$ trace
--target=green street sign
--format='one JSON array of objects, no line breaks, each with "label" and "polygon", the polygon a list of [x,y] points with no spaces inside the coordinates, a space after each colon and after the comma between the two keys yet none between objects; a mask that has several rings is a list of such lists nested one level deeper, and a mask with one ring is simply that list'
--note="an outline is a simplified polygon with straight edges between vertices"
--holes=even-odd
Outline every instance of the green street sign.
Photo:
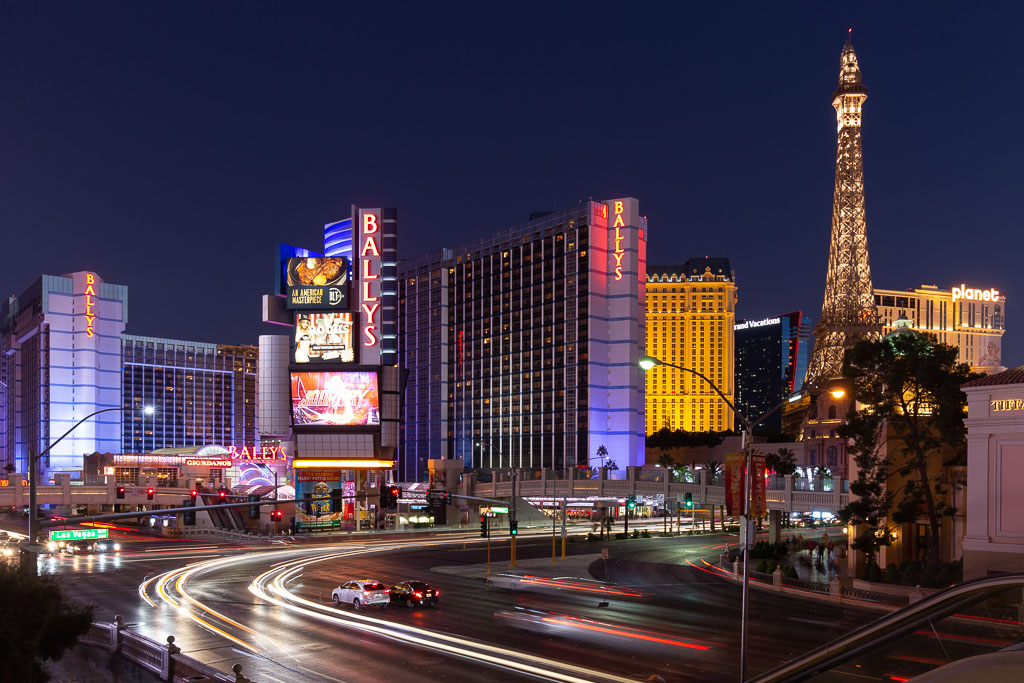
[{"label": "green street sign", "polygon": [[50,530],[49,535],[49,540],[54,541],[81,540],[87,540],[108,539],[109,533],[108,529],[72,529],[70,530]]}]

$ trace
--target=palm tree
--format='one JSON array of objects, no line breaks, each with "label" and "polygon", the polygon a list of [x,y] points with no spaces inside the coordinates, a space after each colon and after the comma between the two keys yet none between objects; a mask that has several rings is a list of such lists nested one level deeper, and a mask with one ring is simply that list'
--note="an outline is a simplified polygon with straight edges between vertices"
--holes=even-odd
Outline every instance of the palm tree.
[{"label": "palm tree", "polygon": [[608,455],[608,450],[602,443],[597,449],[596,453],[597,457],[601,458],[602,462],[599,466],[603,466],[606,460]]},{"label": "palm tree", "polygon": [[675,468],[676,466],[674,459],[666,453],[664,451],[658,458],[656,464],[660,467],[671,470]]},{"label": "palm tree", "polygon": [[619,468],[615,460],[609,459],[606,466],[609,472],[613,471],[617,471]]},{"label": "palm tree", "polygon": [[717,480],[722,472],[722,463],[719,461],[711,460],[706,463],[705,466],[708,472],[708,482],[709,484]]}]

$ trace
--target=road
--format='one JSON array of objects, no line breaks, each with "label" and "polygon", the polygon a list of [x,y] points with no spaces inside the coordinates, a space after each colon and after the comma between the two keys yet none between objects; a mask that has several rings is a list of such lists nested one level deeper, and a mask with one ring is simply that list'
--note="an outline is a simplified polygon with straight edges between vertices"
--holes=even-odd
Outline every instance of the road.
[{"label": "road", "polygon": [[[56,557],[43,565],[62,575],[74,598],[97,606],[97,619],[108,620],[118,613],[137,631],[161,642],[171,633],[185,653],[225,670],[238,661],[253,680],[316,680],[333,681],[394,680],[398,671],[403,681],[535,680],[642,680],[655,675],[668,680],[734,680],[738,672],[739,591],[736,586],[685,565],[685,560],[716,556],[723,537],[704,536],[611,541],[606,588],[562,584],[559,589],[519,592],[490,588],[480,579],[430,571],[434,567],[484,563],[485,553],[474,533],[439,537],[360,539],[330,544],[305,543],[265,549],[181,541],[134,540],[119,556]],[[875,617],[875,613],[752,590],[750,668],[760,672]],[[392,583],[411,578],[424,579],[442,590],[442,604],[436,609],[361,611],[330,606],[330,591],[346,578],[373,577]],[[520,538],[520,558],[550,557],[549,536],[535,540]],[[570,543],[570,554],[597,554],[602,543]],[[507,546],[495,547],[494,557],[507,557]]]}]

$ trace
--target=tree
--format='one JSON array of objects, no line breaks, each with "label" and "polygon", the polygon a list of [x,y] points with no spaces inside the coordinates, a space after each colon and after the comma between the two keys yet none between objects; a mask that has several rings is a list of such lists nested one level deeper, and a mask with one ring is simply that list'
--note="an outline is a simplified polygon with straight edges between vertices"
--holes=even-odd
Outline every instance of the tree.
[{"label": "tree", "polygon": [[606,465],[607,469],[609,472],[613,471],[617,471],[619,468],[615,460],[609,459]]},{"label": "tree", "polygon": [[778,475],[792,475],[797,469],[794,452],[788,448],[780,448],[777,453],[770,453],[766,454],[766,466]]},{"label": "tree", "polygon": [[[877,340],[861,341],[846,353],[843,375],[852,383],[854,397],[869,415],[860,420],[853,416],[837,433],[860,444],[854,459],[863,458],[866,469],[850,487],[866,487],[875,504],[896,504],[891,516],[895,523],[913,522],[924,516],[927,521],[927,562],[933,566],[940,562],[941,517],[955,513],[948,501],[946,484],[929,468],[941,460],[943,449],[961,447],[967,437],[964,422],[966,397],[959,387],[974,376],[967,365],[958,363],[958,348],[938,343],[933,335],[897,334]],[[887,508],[860,509],[861,515],[881,521],[891,514]],[[873,490],[880,480],[884,482],[885,496],[879,496]],[[850,520],[861,521],[851,514]],[[884,528],[879,535],[888,535]]]},{"label": "tree", "polygon": [[596,455],[602,460],[599,466],[603,466],[609,454],[607,448],[602,444],[596,449]]},{"label": "tree", "polygon": [[723,464],[719,461],[711,460],[705,463],[705,467],[708,473],[707,483],[710,483],[716,480],[721,474],[723,470]]},{"label": "tree", "polygon": [[43,660],[56,660],[77,642],[78,637],[87,632],[93,620],[93,608],[70,602],[56,576],[30,577],[14,564],[0,563],[0,631],[0,659],[3,663],[5,679],[15,681],[48,681],[49,676],[43,665]]},{"label": "tree", "polygon": [[659,456],[657,460],[657,465],[660,467],[671,470],[675,468],[676,466],[675,462],[672,457],[667,454],[668,453],[663,452]]}]

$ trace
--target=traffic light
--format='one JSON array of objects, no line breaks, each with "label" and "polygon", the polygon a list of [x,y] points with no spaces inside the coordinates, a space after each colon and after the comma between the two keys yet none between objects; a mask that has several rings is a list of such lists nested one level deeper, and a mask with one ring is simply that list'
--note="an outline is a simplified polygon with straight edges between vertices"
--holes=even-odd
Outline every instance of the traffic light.
[{"label": "traffic light", "polygon": [[449,492],[444,492],[443,497],[443,501],[445,505],[451,505],[452,503],[452,494]]},{"label": "traffic light", "polygon": [[[183,514],[183,525],[195,525],[196,523],[195,511],[185,511]],[[183,501],[183,507],[195,507],[195,499],[191,499]]]},{"label": "traffic light", "polygon": [[335,513],[343,512],[344,508],[343,493],[343,489],[337,488],[331,490],[331,511]]},{"label": "traffic light", "polygon": [[147,495],[147,499],[151,501],[154,500],[155,492],[154,488],[150,487],[146,490]]},{"label": "traffic light", "polygon": [[389,509],[397,509],[399,500],[401,498],[402,490],[400,487],[390,487],[390,505]]},{"label": "traffic light", "polygon": [[634,495],[630,495],[627,500],[626,507],[630,510],[635,509],[637,505],[636,496]]},{"label": "traffic light", "polygon": [[198,491],[196,489],[192,489],[190,492],[190,499],[193,505],[196,503],[198,495]]},{"label": "traffic light", "polygon": [[511,536],[518,536],[518,522],[513,520],[509,521],[509,531]]},{"label": "traffic light", "polygon": [[485,515],[480,515],[480,537],[489,537],[488,521],[488,517]]},{"label": "traffic light", "polygon": [[689,510],[693,510],[693,504],[692,493],[687,492],[685,495],[685,507]]},{"label": "traffic light", "polygon": [[257,494],[250,494],[248,497],[249,502],[256,504],[251,504],[248,508],[249,520],[256,520],[260,518],[260,507],[258,504],[260,500],[260,496]]},{"label": "traffic light", "polygon": [[272,511],[272,516],[274,520],[280,521],[282,519],[283,515],[283,511],[279,509]]},{"label": "traffic light", "polygon": [[116,499],[124,499],[125,497],[126,490],[124,486],[119,486],[116,490]]},{"label": "traffic light", "polygon": [[222,502],[226,501],[227,494],[227,490],[225,488],[221,487],[218,491],[219,500]]}]

